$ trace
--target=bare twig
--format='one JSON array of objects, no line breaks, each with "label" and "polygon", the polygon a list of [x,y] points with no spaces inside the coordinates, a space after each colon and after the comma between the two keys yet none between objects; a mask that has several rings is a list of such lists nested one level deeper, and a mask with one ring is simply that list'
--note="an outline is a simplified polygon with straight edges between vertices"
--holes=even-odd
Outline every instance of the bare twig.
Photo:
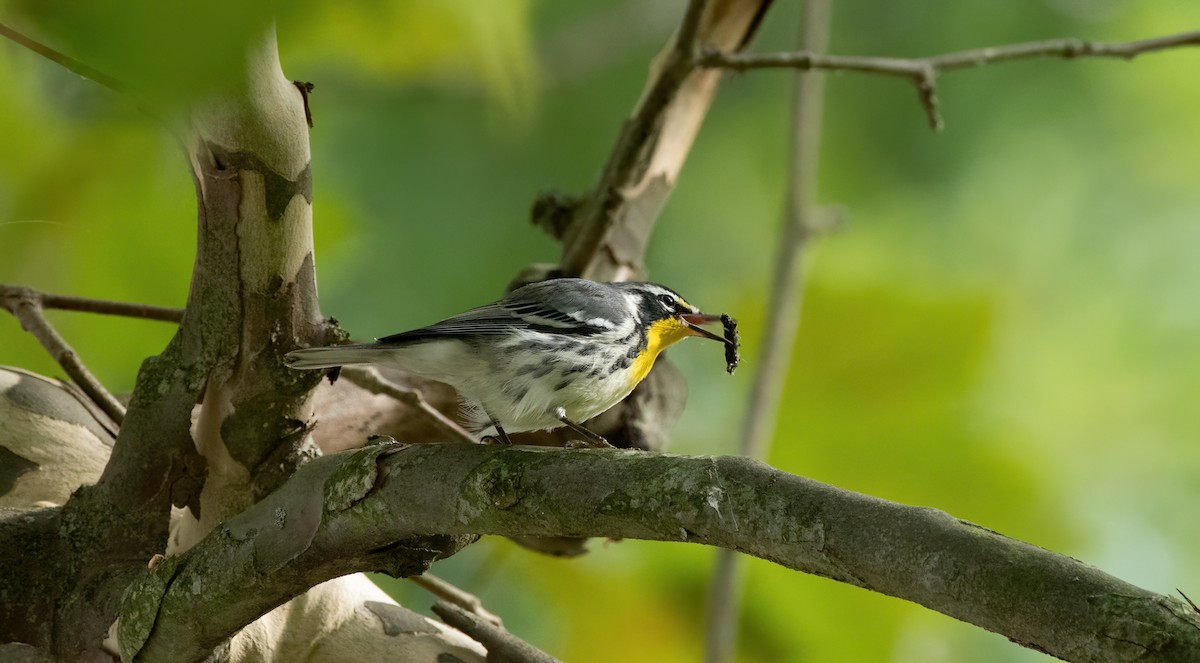
[{"label": "bare twig", "polygon": [[461,631],[484,646],[488,652],[487,661],[503,661],[507,663],[556,663],[560,660],[553,657],[514,635],[508,631],[457,606],[444,601],[438,601],[432,608],[433,612],[439,616],[447,624]]},{"label": "bare twig", "polygon": [[485,609],[478,597],[440,578],[429,573],[407,578],[439,599],[457,606],[498,627],[502,627],[502,621],[500,617]]},{"label": "bare twig", "polygon": [[700,24],[708,0],[690,0],[678,32],[673,49],[675,56],[693,66],[692,60],[694,59],[695,51],[698,45],[697,41]]},{"label": "bare twig", "polygon": [[1180,595],[1190,606],[1196,614],[1200,614],[1200,607],[1187,595],[1180,589],[1176,587],[1176,590]]},{"label": "bare twig", "polygon": [[477,439],[455,422],[432,406],[425,400],[420,391],[399,385],[386,379],[374,367],[356,367],[348,366],[341,369],[341,376],[371,393],[387,395],[402,403],[418,410],[437,424],[440,428],[449,433],[460,441],[473,444],[478,443]]},{"label": "bare twig", "polygon": [[126,86],[116,79],[95,69],[88,65],[36,41],[15,30],[10,26],[0,23],[0,35],[50,60],[79,75],[89,79],[114,91],[127,94]]},{"label": "bare twig", "polygon": [[1008,61],[1041,58],[1079,59],[1084,58],[1109,58],[1131,60],[1139,55],[1186,46],[1200,46],[1200,30],[1127,42],[1095,42],[1072,38],[1037,41],[969,50],[916,59],[864,56],[827,55],[809,50],[764,54],[744,54],[707,51],[699,56],[699,66],[738,70],[780,68],[807,70],[851,71],[909,78],[916,87],[932,128],[939,129],[944,125],[938,107],[935,84],[936,77],[942,73]]},{"label": "bare twig", "polygon": [[126,409],[99,381],[86,367],[73,349],[49,322],[44,315],[41,293],[28,288],[0,286],[0,304],[20,321],[22,328],[34,336],[44,348],[84,392],[110,417],[119,425],[123,421]]},{"label": "bare twig", "polygon": [[[742,455],[761,460],[768,455],[804,300],[802,267],[808,240],[820,231],[821,223],[814,209],[824,92],[824,75],[797,71],[794,89],[789,160],[789,183],[768,308],[771,314],[767,322],[742,430],[740,451]],[[709,594],[706,636],[706,662],[719,663],[734,660],[742,595],[743,563],[736,551],[722,549],[718,551]],[[801,20],[800,47],[812,53],[824,53],[829,40],[831,7],[829,0],[807,0]]]},{"label": "bare twig", "polygon": [[[180,308],[156,306],[138,303],[123,302],[47,293],[40,293],[41,304],[43,308],[103,314],[137,318],[174,323],[178,323],[182,320],[184,309]],[[0,285],[0,291],[7,286]]]}]

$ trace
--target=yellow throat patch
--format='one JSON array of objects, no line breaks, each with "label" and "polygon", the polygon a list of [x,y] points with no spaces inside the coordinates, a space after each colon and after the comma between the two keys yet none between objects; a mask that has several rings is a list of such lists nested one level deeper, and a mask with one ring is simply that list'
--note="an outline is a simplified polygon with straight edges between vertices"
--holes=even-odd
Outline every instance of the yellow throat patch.
[{"label": "yellow throat patch", "polygon": [[633,360],[631,368],[631,388],[641,382],[651,369],[658,354],[664,349],[690,335],[688,327],[675,317],[655,321],[649,329],[647,335],[647,347]]}]

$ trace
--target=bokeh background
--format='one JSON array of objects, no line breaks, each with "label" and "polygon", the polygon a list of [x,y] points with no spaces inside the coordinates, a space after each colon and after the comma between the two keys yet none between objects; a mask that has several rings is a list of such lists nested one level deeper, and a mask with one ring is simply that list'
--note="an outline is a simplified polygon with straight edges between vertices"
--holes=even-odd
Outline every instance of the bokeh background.
[{"label": "bokeh background", "polygon": [[[1196,187],[1200,138],[1200,53],[1193,47],[1134,61],[1022,62],[948,74],[939,81],[946,131],[931,133],[909,83],[846,73],[829,78],[819,200],[848,209],[849,224],[813,248],[803,319],[770,462],[777,467],[879,497],[933,507],[1086,561],[1147,589],[1200,595],[1200,534],[1194,518],[1200,498],[1200,258],[1200,190]],[[390,0],[353,5],[299,1],[250,9],[232,0],[215,0],[187,13],[144,0],[127,6],[0,3],[3,19],[135,85],[157,107],[180,108],[223,84],[243,40],[277,12],[285,72],[312,82],[315,231],[323,311],[364,339],[423,324],[490,300],[527,263],[555,261],[558,247],[529,223],[529,207],[541,189],[581,192],[593,182],[621,123],[638,95],[650,60],[682,13],[682,1]],[[131,102],[6,42],[0,42],[0,281],[85,296],[183,305],[194,251],[194,197],[186,162],[171,133]],[[670,353],[689,378],[691,402],[675,430],[672,450],[692,454],[733,453],[757,350],[783,197],[790,74],[771,70],[727,78],[656,230],[648,258],[650,274],[707,309],[730,311],[742,321],[744,368],[730,379],[715,347],[693,342]],[[704,596],[714,550],[678,544],[597,541],[585,558],[555,561],[525,551],[504,540],[485,540],[434,570],[481,596],[513,631],[568,661],[696,661],[701,654]],[[1045,657],[915,605],[750,560],[740,659],[744,661],[1036,661]],[[1200,4],[1186,0],[1023,0],[1003,3],[838,1],[831,47],[837,53],[912,56],[1060,35],[1126,41],[1200,26]],[[99,377],[115,390],[131,390],[138,362],[164,345],[172,330],[164,324],[63,313],[51,316]],[[0,362],[55,375],[62,373],[12,319],[0,318]],[[753,48],[782,50],[792,45],[800,7],[778,0]],[[382,578],[404,604],[423,611],[432,600],[413,586]]]}]

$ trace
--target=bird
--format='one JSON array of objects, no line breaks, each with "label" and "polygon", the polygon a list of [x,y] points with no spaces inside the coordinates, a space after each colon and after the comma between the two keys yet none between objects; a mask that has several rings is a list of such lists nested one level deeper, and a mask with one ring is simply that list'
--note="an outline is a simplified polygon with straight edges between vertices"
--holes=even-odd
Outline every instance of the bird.
[{"label": "bird", "polygon": [[557,278],[524,285],[495,301],[425,327],[380,338],[376,342],[300,349],[286,353],[284,360],[292,369],[322,369],[364,364],[387,366],[451,385],[462,398],[468,431],[511,445],[510,433],[569,427],[582,436],[589,446],[610,446],[605,439],[582,424],[623,400],[650,371],[657,357],[667,347],[687,337],[697,336],[729,344],[733,342],[700,326],[721,321],[723,317],[705,314],[669,287],[649,282],[599,282],[578,278]]}]

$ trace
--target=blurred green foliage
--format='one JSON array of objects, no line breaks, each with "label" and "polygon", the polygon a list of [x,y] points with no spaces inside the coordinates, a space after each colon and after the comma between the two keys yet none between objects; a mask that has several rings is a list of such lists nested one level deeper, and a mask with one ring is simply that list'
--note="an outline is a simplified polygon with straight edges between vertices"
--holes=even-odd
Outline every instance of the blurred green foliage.
[{"label": "blurred green foliage", "polygon": [[[1146,56],[1134,62],[1020,62],[949,74],[939,81],[947,130],[931,134],[908,83],[847,73],[829,77],[820,200],[848,208],[849,226],[817,243],[808,261],[805,310],[771,460],[776,467],[881,497],[930,506],[1089,562],[1148,589],[1200,593],[1199,535],[1191,514],[1200,497],[1200,309],[1194,301],[1200,289],[1200,202],[1195,185],[1200,90],[1195,49]],[[143,98],[171,110],[235,82],[239,53],[277,15],[284,68],[290,77],[313,82],[314,207],[322,308],[363,338],[430,322],[495,297],[521,266],[555,260],[558,247],[528,224],[528,210],[538,190],[584,191],[593,181],[682,5],[650,2],[502,2],[236,3],[213,0],[186,10],[162,3],[7,3],[3,19],[146,92]],[[173,138],[131,102],[5,42],[0,45],[0,280],[79,295],[183,305],[194,248],[194,199],[187,165]],[[743,371],[728,379],[713,347],[688,343],[670,355],[689,377],[692,402],[676,430],[674,451],[732,453],[757,352],[783,192],[790,77],[781,71],[728,77],[657,229],[649,258],[651,275],[708,309],[730,311],[743,322]],[[594,542],[592,554],[574,561],[544,559],[504,541],[485,541],[440,565],[436,571],[478,593],[511,629],[568,661],[695,661],[700,654],[704,595],[713,551],[690,545]],[[751,560],[741,653],[743,661],[1030,661],[1044,658],[997,637],[909,604]],[[931,0],[897,3],[845,0],[836,4],[832,48],[839,53],[912,56],[1056,36],[1125,40],[1187,30],[1200,23],[1196,3],[1053,0],[984,4]],[[52,317],[96,373],[115,390],[131,389],[138,362],[170,338],[165,324],[63,314]],[[0,361],[58,376],[59,370],[13,320],[0,319]],[[798,7],[782,1],[770,14],[755,49],[786,49],[791,43]],[[416,609],[431,602],[417,589],[385,579],[381,582]]]}]

